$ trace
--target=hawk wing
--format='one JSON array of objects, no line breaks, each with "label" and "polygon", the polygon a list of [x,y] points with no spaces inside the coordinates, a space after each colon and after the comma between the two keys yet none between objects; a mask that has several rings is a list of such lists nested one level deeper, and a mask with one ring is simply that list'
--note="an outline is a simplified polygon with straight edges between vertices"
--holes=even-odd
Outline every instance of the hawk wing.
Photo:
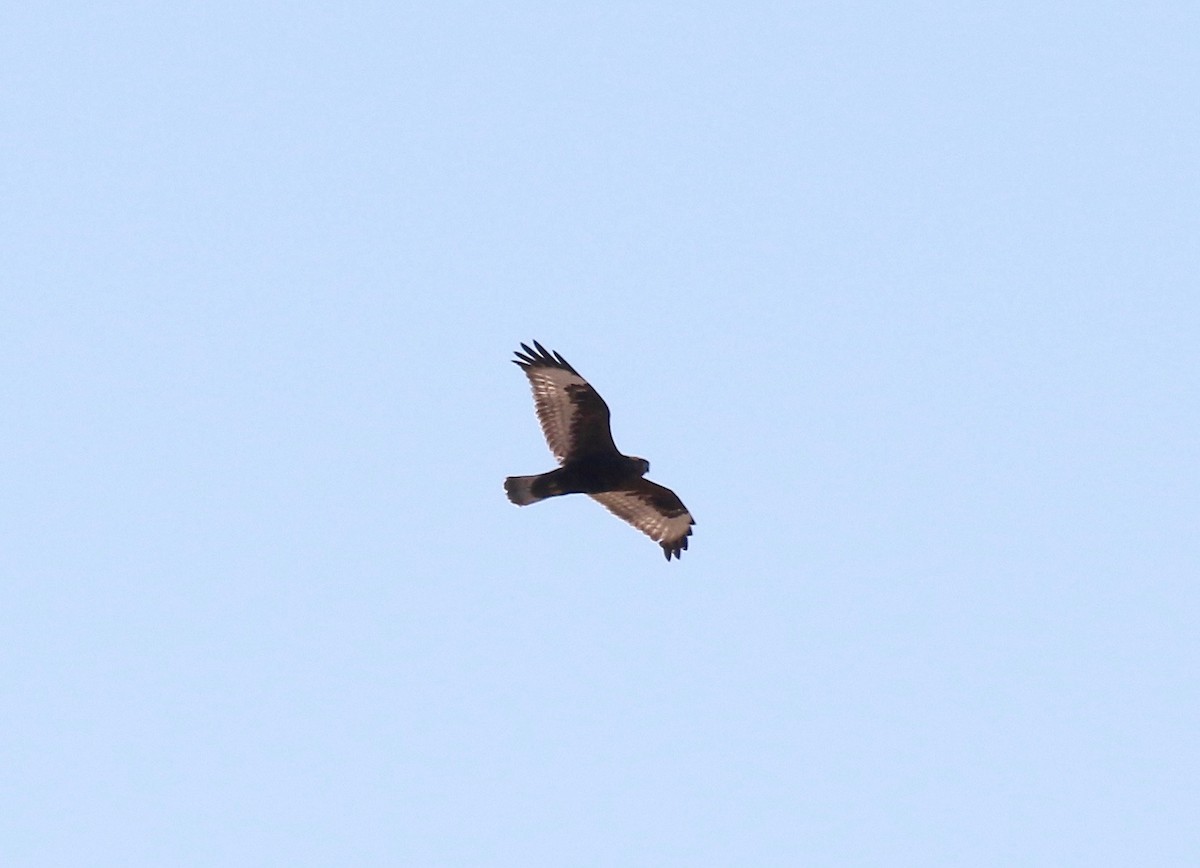
[{"label": "hawk wing", "polygon": [[532,349],[522,342],[523,352],[518,351],[513,361],[523,369],[530,382],[534,398],[536,411],[545,439],[559,464],[587,455],[618,453],[610,431],[610,411],[603,399],[560,354],[547,352],[536,340]]},{"label": "hawk wing", "polygon": [[692,532],[691,527],[696,522],[677,495],[669,489],[643,478],[639,478],[618,490],[589,495],[611,512],[655,540],[661,545],[668,560],[673,556],[678,559],[688,546],[688,537]]}]

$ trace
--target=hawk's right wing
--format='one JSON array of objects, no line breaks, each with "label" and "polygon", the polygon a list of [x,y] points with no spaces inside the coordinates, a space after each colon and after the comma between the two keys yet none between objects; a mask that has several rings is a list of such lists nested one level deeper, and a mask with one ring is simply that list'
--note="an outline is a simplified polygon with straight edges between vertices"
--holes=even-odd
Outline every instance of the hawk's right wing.
[{"label": "hawk's right wing", "polygon": [[560,354],[547,351],[535,340],[533,349],[522,342],[523,353],[518,351],[514,363],[521,366],[529,380],[534,397],[536,413],[546,440],[555,458],[561,463],[587,455],[618,453],[611,434],[609,408],[601,397]]}]

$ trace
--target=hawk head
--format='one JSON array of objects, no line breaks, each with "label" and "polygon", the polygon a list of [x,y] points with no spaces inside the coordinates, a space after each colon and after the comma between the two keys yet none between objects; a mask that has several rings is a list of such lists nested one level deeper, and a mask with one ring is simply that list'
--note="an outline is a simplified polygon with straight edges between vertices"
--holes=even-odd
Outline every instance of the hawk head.
[{"label": "hawk head", "polygon": [[643,458],[631,456],[632,460],[636,466],[638,475],[643,476],[648,473],[650,469],[650,465],[649,461]]}]

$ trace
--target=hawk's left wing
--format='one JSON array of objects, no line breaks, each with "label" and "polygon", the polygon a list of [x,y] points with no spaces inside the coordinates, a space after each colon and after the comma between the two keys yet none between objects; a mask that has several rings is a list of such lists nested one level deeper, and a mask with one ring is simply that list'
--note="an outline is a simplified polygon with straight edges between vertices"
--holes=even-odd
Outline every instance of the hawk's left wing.
[{"label": "hawk's left wing", "polygon": [[677,495],[669,489],[643,478],[639,479],[619,490],[589,495],[611,512],[652,538],[661,545],[668,560],[672,557],[680,558],[682,551],[688,548],[688,537],[692,532],[691,527],[696,522]]}]

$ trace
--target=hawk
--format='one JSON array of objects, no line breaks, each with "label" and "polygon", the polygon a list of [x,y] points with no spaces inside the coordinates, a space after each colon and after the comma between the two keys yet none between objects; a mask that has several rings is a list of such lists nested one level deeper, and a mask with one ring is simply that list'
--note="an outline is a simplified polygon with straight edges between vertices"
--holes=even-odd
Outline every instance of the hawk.
[{"label": "hawk", "polygon": [[693,518],[676,493],[643,477],[649,470],[649,461],[619,453],[610,430],[610,410],[600,395],[558,352],[549,352],[535,340],[533,348],[523,343],[513,362],[522,368],[531,385],[537,415],[548,446],[561,467],[539,475],[508,477],[503,485],[510,500],[519,507],[564,494],[583,493],[660,544],[668,561],[687,549]]}]

